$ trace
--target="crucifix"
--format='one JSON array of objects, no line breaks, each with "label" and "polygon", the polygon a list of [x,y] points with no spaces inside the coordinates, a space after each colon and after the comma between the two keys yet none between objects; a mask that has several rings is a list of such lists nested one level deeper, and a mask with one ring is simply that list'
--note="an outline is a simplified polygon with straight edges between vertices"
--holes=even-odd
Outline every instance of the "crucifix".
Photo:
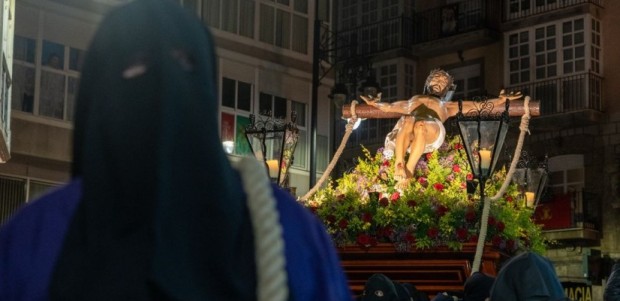
[{"label": "crucifix", "polygon": [[[445,129],[443,124],[448,118],[456,115],[459,111],[458,102],[450,101],[451,95],[454,88],[453,79],[446,71],[439,69],[433,69],[425,81],[424,94],[414,96],[407,100],[401,100],[390,103],[381,102],[381,93],[376,97],[363,95],[359,96],[366,104],[357,106],[355,114],[360,118],[400,118],[394,128],[386,137],[384,149],[384,155],[395,157],[394,174],[395,179],[404,185],[411,178],[415,167],[422,154],[432,152],[441,146],[445,137]],[[485,100],[492,105],[494,111],[501,112],[506,101],[510,101],[509,116],[515,116],[524,115],[523,102],[517,100],[522,97],[521,93],[506,93],[503,89],[496,98]],[[476,101],[462,101],[462,111],[468,111],[477,108]],[[530,104],[531,116],[539,116],[538,103]],[[343,110],[343,118],[351,118],[350,105],[344,105]],[[404,160],[406,153],[410,154],[406,163]]]}]

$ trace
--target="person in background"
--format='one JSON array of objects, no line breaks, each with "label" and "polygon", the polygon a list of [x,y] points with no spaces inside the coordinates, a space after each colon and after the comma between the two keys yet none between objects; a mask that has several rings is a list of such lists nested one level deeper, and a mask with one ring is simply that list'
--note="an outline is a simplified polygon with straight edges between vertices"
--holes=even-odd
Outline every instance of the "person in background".
[{"label": "person in background", "polygon": [[490,295],[491,288],[495,280],[495,278],[487,275],[481,272],[474,272],[466,281],[464,287],[464,295],[462,301],[485,301]]},{"label": "person in background", "polygon": [[498,274],[491,289],[490,296],[490,301],[571,301],[565,297],[564,290],[558,278],[553,265],[548,259],[538,254],[531,252],[525,252],[511,258],[501,269]]},{"label": "person in background", "polygon": [[612,271],[608,279],[604,292],[604,301],[620,301],[620,261],[612,266]]},{"label": "person in background", "polygon": [[[133,300],[326,300],[341,301],[352,300],[351,292],[331,241],[320,222],[294,200],[288,193],[270,185],[265,172],[253,166],[241,164],[234,168],[225,154],[218,136],[218,77],[213,38],[199,20],[180,6],[176,0],[135,0],[109,13],[102,22],[91,43],[81,77],[75,117],[72,180],[67,184],[26,206],[0,230],[0,300]],[[255,237],[254,229],[263,221],[251,218],[253,194],[245,191],[257,185],[272,201],[280,231],[274,241],[281,246],[274,266],[285,270],[283,294],[271,299],[260,294],[258,267],[264,258],[256,255],[263,237]],[[247,181],[247,172],[254,169],[259,176],[255,182]]]}]

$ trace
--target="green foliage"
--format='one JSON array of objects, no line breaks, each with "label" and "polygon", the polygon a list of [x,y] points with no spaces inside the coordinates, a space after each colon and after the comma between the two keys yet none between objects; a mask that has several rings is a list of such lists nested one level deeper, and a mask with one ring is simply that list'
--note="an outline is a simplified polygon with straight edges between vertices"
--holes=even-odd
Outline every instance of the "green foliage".
[{"label": "green foliage", "polygon": [[[415,168],[414,175],[406,185],[399,186],[393,175],[394,158],[384,158],[381,148],[374,155],[366,148],[355,169],[316,193],[313,198],[304,203],[322,220],[337,245],[357,244],[368,248],[379,242],[392,242],[399,251],[446,246],[454,250],[460,250],[463,243],[477,242],[482,204],[479,192],[467,194],[467,183],[473,180],[464,150],[458,137],[450,138],[437,150],[422,157]],[[532,209],[525,207],[515,185],[510,185],[503,197],[491,204],[488,226],[487,242],[509,254],[520,248],[542,253],[545,249],[545,242],[541,233],[541,227],[532,220]],[[486,183],[485,192],[487,196],[496,195],[506,177],[506,169],[501,169]]]}]

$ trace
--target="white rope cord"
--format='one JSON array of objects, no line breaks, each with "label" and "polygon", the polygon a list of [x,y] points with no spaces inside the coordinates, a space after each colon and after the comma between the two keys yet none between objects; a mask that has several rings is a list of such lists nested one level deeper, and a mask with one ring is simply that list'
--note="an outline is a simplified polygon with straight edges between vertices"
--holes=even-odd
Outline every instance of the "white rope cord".
[{"label": "white rope cord", "polygon": [[284,241],[275,199],[272,193],[272,188],[263,165],[255,159],[250,157],[246,157],[235,164],[235,168],[240,172],[245,192],[247,196],[247,203],[253,227],[257,278],[257,301],[286,301],[289,295],[287,275],[285,264]]},{"label": "white rope cord", "polygon": [[526,96],[524,99],[524,114],[521,118],[520,129],[520,133],[515,151],[508,173],[500,189],[496,194],[496,195],[490,198],[488,197],[483,200],[483,209],[481,219],[481,226],[472,268],[472,274],[479,271],[487,232],[488,226],[488,220],[490,208],[490,203],[493,201],[497,201],[505,192],[509,185],[517,165],[519,158],[518,153],[520,155],[523,144],[525,133],[529,133],[529,127],[530,114],[529,105],[530,97]]},{"label": "white rope cord", "polygon": [[324,181],[328,178],[345,148],[347,142],[353,130],[353,126],[357,120],[357,116],[355,110],[356,100],[353,100],[350,107],[351,111],[351,117],[345,127],[345,133],[337,150],[328,166],[319,180],[312,189],[307,192],[301,199],[305,201],[309,198],[313,196],[319,188],[323,185]]}]

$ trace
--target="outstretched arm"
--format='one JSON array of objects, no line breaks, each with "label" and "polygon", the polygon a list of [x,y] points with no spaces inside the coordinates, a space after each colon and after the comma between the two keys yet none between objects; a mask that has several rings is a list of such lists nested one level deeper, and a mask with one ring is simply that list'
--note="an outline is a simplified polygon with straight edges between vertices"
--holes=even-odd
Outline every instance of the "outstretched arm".
[{"label": "outstretched arm", "polygon": [[381,93],[379,93],[377,97],[373,98],[369,96],[360,95],[360,97],[365,103],[369,105],[377,108],[385,112],[394,112],[404,114],[408,114],[416,108],[411,105],[411,102],[408,100],[403,100],[397,101],[390,103],[385,103],[381,102]]},{"label": "outstretched arm", "polygon": [[[487,102],[493,103],[494,108],[505,104],[506,100],[515,100],[521,98],[522,96],[521,92],[516,92],[506,93],[504,89],[502,89],[499,94],[497,98],[488,99]],[[455,116],[458,112],[458,102],[456,101],[445,102],[445,105],[449,116]],[[467,112],[471,110],[474,110],[478,108],[478,103],[477,105],[476,101],[467,100],[462,101],[463,109],[462,107],[463,112]]]}]

